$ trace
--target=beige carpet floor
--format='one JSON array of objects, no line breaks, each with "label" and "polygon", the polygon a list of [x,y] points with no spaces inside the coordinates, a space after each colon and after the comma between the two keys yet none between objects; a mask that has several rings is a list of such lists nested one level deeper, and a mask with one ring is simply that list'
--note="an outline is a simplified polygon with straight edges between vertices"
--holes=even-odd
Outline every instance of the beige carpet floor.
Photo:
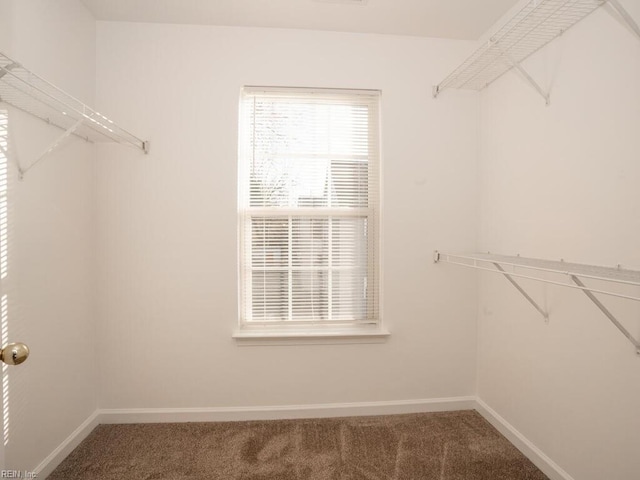
[{"label": "beige carpet floor", "polygon": [[539,470],[475,411],[451,412],[388,416],[266,421],[210,423],[99,425],[47,479],[54,480],[549,480]]}]

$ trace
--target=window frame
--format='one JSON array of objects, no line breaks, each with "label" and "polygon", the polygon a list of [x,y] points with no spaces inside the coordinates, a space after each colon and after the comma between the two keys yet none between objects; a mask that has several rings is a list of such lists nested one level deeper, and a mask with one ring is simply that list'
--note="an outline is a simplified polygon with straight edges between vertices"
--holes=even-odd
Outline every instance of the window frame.
[{"label": "window frame", "polygon": [[[381,147],[380,143],[381,133],[380,116],[381,92],[377,90],[355,90],[312,88],[244,87],[241,92],[239,121],[238,152],[238,307],[238,327],[233,337],[245,344],[296,343],[377,343],[385,340],[389,333],[383,326],[381,311],[381,260],[380,256],[381,224]],[[351,98],[355,95],[366,95],[370,101],[375,97],[377,116],[368,131],[369,145],[376,147],[375,162],[370,162],[371,155],[367,158],[368,179],[373,172],[376,185],[373,202],[368,201],[366,207],[248,207],[250,185],[251,157],[247,151],[250,141],[246,138],[252,131],[249,126],[251,119],[245,116],[245,103],[248,98],[259,94],[272,95],[277,94],[306,96],[323,95]],[[269,321],[249,320],[250,314],[251,279],[245,262],[248,256],[245,248],[250,248],[246,238],[247,224],[254,217],[269,219],[276,217],[288,218],[290,226],[295,218],[316,218],[327,219],[330,224],[333,220],[332,215],[365,217],[375,233],[367,238],[367,276],[374,286],[374,305],[366,309],[375,312],[377,318],[357,319],[350,321],[306,321],[287,320],[281,321]],[[285,271],[294,271],[290,262]]]}]

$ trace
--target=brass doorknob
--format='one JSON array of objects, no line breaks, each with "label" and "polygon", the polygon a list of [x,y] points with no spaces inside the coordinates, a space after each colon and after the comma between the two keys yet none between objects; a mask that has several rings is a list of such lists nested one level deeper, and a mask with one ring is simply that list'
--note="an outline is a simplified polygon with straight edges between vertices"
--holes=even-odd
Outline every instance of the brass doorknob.
[{"label": "brass doorknob", "polygon": [[5,363],[9,365],[18,365],[26,361],[29,355],[29,350],[28,346],[23,343],[12,343],[7,345],[0,350],[0,360]]}]

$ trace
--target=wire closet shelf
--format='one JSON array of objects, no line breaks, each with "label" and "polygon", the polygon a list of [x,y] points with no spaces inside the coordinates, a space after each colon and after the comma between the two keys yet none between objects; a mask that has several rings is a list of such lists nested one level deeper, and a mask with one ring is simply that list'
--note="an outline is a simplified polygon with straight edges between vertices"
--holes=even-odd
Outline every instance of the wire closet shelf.
[{"label": "wire closet shelf", "polygon": [[48,123],[65,131],[60,140],[68,136],[73,135],[89,142],[112,142],[135,147],[147,153],[149,147],[148,142],[144,141],[117,125],[111,120],[92,109],[77,99],[25,68],[17,62],[0,52],[0,101],[32,115]]},{"label": "wire closet shelf", "polygon": [[518,68],[523,61],[566,31],[606,2],[605,0],[532,0],[509,20],[465,61],[440,83],[434,87],[434,97],[446,89],[464,89],[481,90],[513,68]]},{"label": "wire closet shelf", "polygon": [[[636,352],[640,357],[640,342],[604,305],[594,294],[599,294],[611,296],[633,301],[640,302],[640,297],[631,295],[610,289],[606,285],[616,284],[634,287],[640,287],[640,271],[618,268],[605,267],[548,260],[501,255],[487,253],[459,254],[446,253],[435,251],[434,256],[435,263],[443,262],[503,275],[547,321],[549,315],[524,289],[514,278],[521,278],[569,288],[581,290],[626,337],[635,346]],[[602,289],[586,286],[583,279],[592,280],[605,285]],[[558,277],[568,276],[569,282],[563,282]]]}]

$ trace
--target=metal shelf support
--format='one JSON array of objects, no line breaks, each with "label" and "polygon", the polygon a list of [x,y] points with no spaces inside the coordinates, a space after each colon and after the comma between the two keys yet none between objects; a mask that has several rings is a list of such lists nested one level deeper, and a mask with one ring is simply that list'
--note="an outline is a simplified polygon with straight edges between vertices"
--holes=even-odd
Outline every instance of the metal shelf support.
[{"label": "metal shelf support", "polygon": [[506,54],[506,57],[513,67],[523,76],[526,81],[530,83],[533,87],[545,100],[545,103],[548,107],[550,104],[550,93],[544,90],[533,78],[521,65],[512,58]]},{"label": "metal shelf support", "polygon": [[50,154],[59,146],[82,125],[83,121],[82,120],[78,120],[60,136],[46,149],[38,156],[38,158],[27,167],[25,168],[18,166],[19,179],[22,180],[25,174],[43,159]]},{"label": "metal shelf support", "polygon": [[493,261],[493,264],[507,279],[527,300],[545,319],[548,324],[549,318],[548,313],[537,304],[532,298],[504,269],[499,263]]},{"label": "metal shelf support", "polygon": [[608,0],[608,2],[632,31],[636,34],[639,40],[640,38],[640,27],[618,0]]},{"label": "metal shelf support", "polygon": [[617,319],[593,294],[593,293],[586,288],[584,283],[575,275],[571,275],[572,281],[577,285],[583,288],[584,293],[622,333],[623,333],[636,348],[636,352],[640,357],[640,343]]},{"label": "metal shelf support", "polygon": [[12,72],[10,71],[19,66],[20,65],[14,62],[5,66],[1,69],[0,70],[0,79],[2,79],[6,74]]}]

